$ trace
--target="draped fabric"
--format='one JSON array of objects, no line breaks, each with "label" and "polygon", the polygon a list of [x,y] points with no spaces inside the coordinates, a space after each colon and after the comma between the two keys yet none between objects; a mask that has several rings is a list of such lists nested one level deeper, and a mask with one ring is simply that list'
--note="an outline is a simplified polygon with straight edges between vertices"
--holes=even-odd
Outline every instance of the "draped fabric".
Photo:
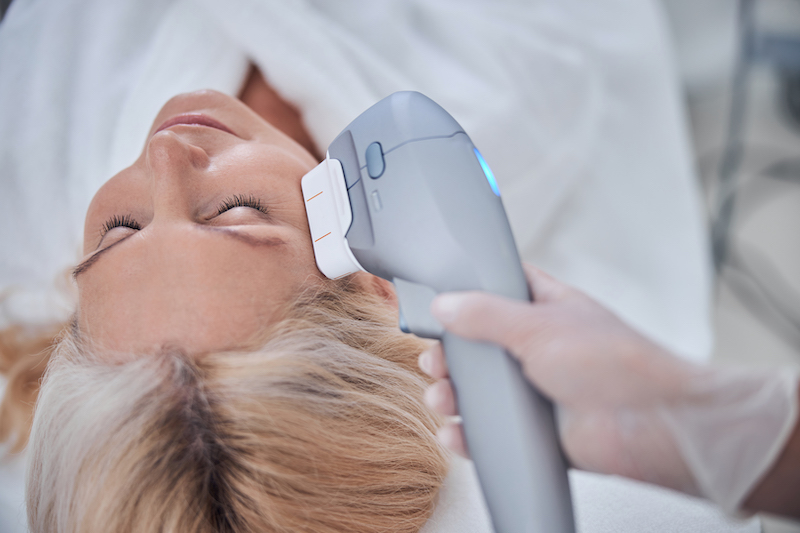
[{"label": "draped fabric", "polygon": [[[0,251],[0,324],[66,318],[75,302],[59,288],[63,272],[79,258],[84,213],[93,194],[108,178],[137,158],[153,118],[168,97],[206,87],[237,95],[252,62],[275,89],[299,110],[314,141],[322,151],[346,124],[377,100],[397,90],[418,90],[438,102],[462,124],[495,172],[522,257],[594,296],[647,335],[685,357],[704,361],[710,354],[709,294],[710,284],[706,236],[671,49],[660,7],[654,0],[496,0],[388,0],[380,2],[299,0],[15,0],[0,27]],[[485,531],[486,521],[469,464],[455,467],[437,513],[425,531]]]}]

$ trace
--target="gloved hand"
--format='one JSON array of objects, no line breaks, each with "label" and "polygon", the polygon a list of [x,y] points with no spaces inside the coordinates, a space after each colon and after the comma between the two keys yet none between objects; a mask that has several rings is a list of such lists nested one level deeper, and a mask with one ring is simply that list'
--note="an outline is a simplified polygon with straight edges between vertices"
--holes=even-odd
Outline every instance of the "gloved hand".
[{"label": "gloved hand", "polygon": [[[620,319],[581,292],[564,285],[533,267],[525,266],[535,303],[514,301],[485,293],[474,292],[442,294],[434,300],[431,312],[448,330],[463,337],[500,344],[519,360],[526,378],[555,403],[562,446],[573,466],[590,471],[620,475],[707,497],[733,513],[778,456],[796,423],[798,381],[795,372],[724,368],[695,365],[677,358],[625,325]],[[444,415],[457,415],[456,405],[440,344],[420,355],[420,368],[438,380],[425,394],[430,406]],[[442,427],[439,438],[456,452],[466,453],[460,425]]]}]

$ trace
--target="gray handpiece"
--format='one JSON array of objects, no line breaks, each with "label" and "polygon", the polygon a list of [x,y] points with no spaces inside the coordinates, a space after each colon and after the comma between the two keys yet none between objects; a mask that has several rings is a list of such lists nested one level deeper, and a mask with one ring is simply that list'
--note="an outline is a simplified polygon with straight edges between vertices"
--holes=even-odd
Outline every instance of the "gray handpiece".
[{"label": "gray handpiece", "polygon": [[558,443],[552,405],[526,381],[517,362],[496,345],[469,341],[443,331],[429,313],[430,300],[440,291],[481,290],[521,300],[531,299],[507,218],[492,174],[463,129],[445,110],[418,92],[398,92],[378,102],[353,121],[329,146],[328,159],[340,161],[353,218],[344,240],[362,269],[395,283],[404,331],[442,340],[467,440],[496,533],[565,533],[575,531],[565,462]]}]

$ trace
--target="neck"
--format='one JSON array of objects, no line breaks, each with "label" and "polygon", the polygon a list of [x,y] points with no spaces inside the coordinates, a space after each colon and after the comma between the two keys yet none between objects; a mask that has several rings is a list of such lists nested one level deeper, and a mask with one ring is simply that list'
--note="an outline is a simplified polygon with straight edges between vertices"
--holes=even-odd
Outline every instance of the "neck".
[{"label": "neck", "polygon": [[296,141],[304,147],[321,162],[322,158],[316,146],[304,126],[300,112],[292,105],[284,100],[267,82],[257,67],[252,65],[238,98],[264,119]]}]

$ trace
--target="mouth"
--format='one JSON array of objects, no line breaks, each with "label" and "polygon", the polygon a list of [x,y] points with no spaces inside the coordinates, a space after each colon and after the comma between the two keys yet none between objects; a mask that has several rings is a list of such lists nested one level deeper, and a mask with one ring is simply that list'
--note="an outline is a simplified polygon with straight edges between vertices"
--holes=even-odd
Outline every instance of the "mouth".
[{"label": "mouth", "polygon": [[187,113],[178,115],[167,120],[158,127],[154,134],[176,125],[182,125],[204,127],[208,127],[220,130],[238,137],[232,130],[222,123],[206,115],[199,113]]}]

